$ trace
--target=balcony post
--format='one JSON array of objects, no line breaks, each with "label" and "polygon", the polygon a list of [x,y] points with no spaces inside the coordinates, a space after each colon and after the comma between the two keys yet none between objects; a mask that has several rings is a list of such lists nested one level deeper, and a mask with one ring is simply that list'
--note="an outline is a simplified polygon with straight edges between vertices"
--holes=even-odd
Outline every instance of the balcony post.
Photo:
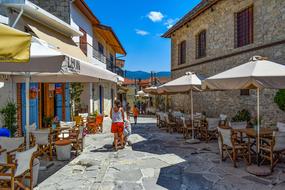
[{"label": "balcony post", "polygon": [[93,97],[93,83],[89,83],[89,101],[90,99],[89,105],[90,103],[89,107],[90,111],[89,109],[90,114],[94,113],[94,109],[93,106],[94,102]]}]

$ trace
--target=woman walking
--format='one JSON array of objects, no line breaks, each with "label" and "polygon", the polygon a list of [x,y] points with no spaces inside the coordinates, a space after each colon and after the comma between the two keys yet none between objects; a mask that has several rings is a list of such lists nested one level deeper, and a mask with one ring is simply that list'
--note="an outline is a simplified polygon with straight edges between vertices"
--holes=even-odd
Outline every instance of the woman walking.
[{"label": "woman walking", "polygon": [[135,104],[132,111],[133,111],[133,114],[135,125],[137,124],[137,118],[139,114],[139,110]]},{"label": "woman walking", "polygon": [[114,147],[117,152],[118,148],[118,139],[120,139],[120,143],[122,148],[124,148],[124,138],[123,134],[124,128],[124,111],[119,100],[115,100],[114,105],[110,112],[110,116],[112,120],[111,132],[114,134]]}]

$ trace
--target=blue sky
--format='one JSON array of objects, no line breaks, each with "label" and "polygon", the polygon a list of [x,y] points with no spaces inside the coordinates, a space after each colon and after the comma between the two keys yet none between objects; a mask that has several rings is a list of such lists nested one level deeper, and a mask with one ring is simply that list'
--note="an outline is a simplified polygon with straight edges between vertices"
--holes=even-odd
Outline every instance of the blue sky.
[{"label": "blue sky", "polygon": [[113,28],[127,52],[125,69],[135,71],[139,70],[146,71],[170,71],[170,40],[162,38],[159,36],[168,30],[166,29],[171,26],[175,22],[184,15],[191,9],[201,1],[199,0],[86,0],[86,2],[102,23],[110,26]]}]

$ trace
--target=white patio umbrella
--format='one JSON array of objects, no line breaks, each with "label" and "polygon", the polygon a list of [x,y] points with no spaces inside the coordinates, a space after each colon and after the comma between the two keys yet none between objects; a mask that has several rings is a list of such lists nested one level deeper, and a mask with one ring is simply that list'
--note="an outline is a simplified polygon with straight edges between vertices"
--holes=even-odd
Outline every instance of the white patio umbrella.
[{"label": "white patio umbrella", "polygon": [[150,86],[152,87],[148,87],[142,90],[145,91],[143,92],[153,95],[158,95],[158,87],[156,86]]},{"label": "white patio umbrella", "polygon": [[259,56],[253,56],[249,62],[239,66],[233,68],[204,80],[202,86],[203,89],[218,90],[224,90],[247,89],[257,89],[257,137],[258,135],[257,143],[258,155],[260,151],[260,136],[259,138],[260,126],[259,100],[260,89],[266,88],[273,89],[285,89],[285,66],[280,64],[269,61]]},{"label": "white patio umbrella", "polygon": [[193,104],[193,90],[196,91],[201,91],[201,89],[200,88],[202,83],[200,79],[196,74],[189,72],[188,72],[183,76],[181,77],[164,84],[158,88],[158,93],[174,94],[183,93],[190,93],[191,105],[191,117],[192,133],[192,137],[191,141],[188,142],[190,143],[194,143],[198,142],[198,140],[194,138],[194,127]]}]

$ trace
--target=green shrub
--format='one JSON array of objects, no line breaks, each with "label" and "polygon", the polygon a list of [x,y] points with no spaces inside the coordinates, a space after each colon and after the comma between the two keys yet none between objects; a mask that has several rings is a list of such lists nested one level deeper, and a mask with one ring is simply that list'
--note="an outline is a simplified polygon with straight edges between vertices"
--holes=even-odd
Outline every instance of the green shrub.
[{"label": "green shrub", "polygon": [[17,108],[16,103],[10,100],[8,100],[7,104],[3,106],[0,110],[1,118],[5,128],[9,129],[11,133],[11,136],[14,136],[16,131],[17,131],[17,127],[16,123],[17,119],[16,118]]},{"label": "green shrub", "polygon": [[278,105],[279,109],[283,110],[284,112],[285,110],[285,89],[280,89],[282,90],[279,90],[276,94],[274,98],[274,102]]},{"label": "green shrub", "polygon": [[237,113],[232,119],[233,122],[237,122],[248,121],[246,122],[250,121],[251,117],[251,115],[249,111],[245,109],[238,111]]}]

